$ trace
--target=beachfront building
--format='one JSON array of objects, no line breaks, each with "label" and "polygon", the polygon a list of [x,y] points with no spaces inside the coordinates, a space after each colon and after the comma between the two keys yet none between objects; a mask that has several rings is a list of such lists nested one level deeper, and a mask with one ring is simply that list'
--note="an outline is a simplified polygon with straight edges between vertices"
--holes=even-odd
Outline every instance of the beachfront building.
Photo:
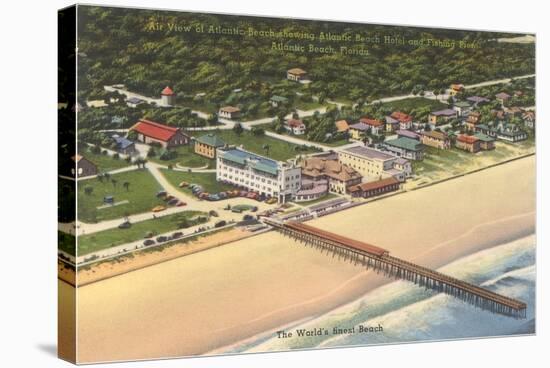
[{"label": "beachfront building", "polygon": [[349,191],[353,198],[354,197],[368,198],[384,194],[390,192],[398,190],[400,186],[400,182],[392,177],[381,179],[376,181],[363,183],[350,187]]},{"label": "beachfront building", "polygon": [[508,124],[501,122],[495,127],[484,124],[478,124],[475,128],[475,133],[482,133],[491,137],[506,141],[513,142],[517,142],[525,140],[528,138],[528,134],[523,130],[519,129],[517,126]]},{"label": "beachfront building", "polygon": [[421,133],[421,141],[424,145],[440,149],[446,150],[451,148],[451,143],[449,138],[447,134],[443,132],[437,131],[426,131]]},{"label": "beachfront building", "polygon": [[298,119],[294,119],[292,118],[285,121],[284,126],[285,130],[295,135],[301,135],[305,134],[306,128],[306,127],[302,120]]},{"label": "beachfront building", "polygon": [[457,111],[453,109],[442,109],[444,110],[435,111],[430,113],[429,118],[429,123],[433,126],[435,126],[447,123],[450,120],[457,117]]},{"label": "beachfront building", "polygon": [[343,194],[347,193],[347,187],[361,183],[362,179],[361,174],[352,168],[340,162],[335,158],[320,156],[313,156],[306,159],[302,164],[302,176],[304,180],[307,179],[317,182],[318,181],[328,181],[329,189],[330,192],[339,194]]},{"label": "beachfront building", "polygon": [[224,118],[231,119],[235,119],[239,117],[240,115],[240,110],[238,107],[230,106],[224,106],[226,107],[221,107],[218,112],[218,116]]},{"label": "beachfront building", "polygon": [[463,117],[468,115],[472,110],[472,105],[467,101],[459,101],[453,104],[453,108],[457,113],[459,117]]},{"label": "beachfront building", "polygon": [[363,146],[356,146],[344,149],[338,152],[338,160],[343,164],[353,169],[363,176],[365,181],[371,181],[381,178],[394,177],[401,182],[405,181],[412,173],[412,169],[409,162],[408,164],[394,155],[371,148]]},{"label": "beachfront building", "polygon": [[474,134],[474,135],[480,142],[480,149],[483,150],[491,150],[495,148],[495,138],[489,136],[479,132]]},{"label": "beachfront building", "polygon": [[464,134],[461,134],[457,136],[455,146],[459,149],[472,153],[476,153],[480,151],[481,149],[480,145],[480,141],[477,137],[473,136],[469,136]]},{"label": "beachfront building", "polygon": [[92,162],[83,156],[77,154],[77,155],[71,157],[71,158],[75,164],[75,167],[71,169],[71,173],[73,177],[83,177],[90,176],[98,174],[98,169],[96,165]]},{"label": "beachfront building", "polygon": [[301,168],[292,161],[284,162],[276,161],[247,151],[241,148],[233,147],[224,147],[216,149],[216,180],[222,182],[227,183],[270,197],[276,197],[279,203],[284,203],[292,200],[301,187]]},{"label": "beachfront building", "polygon": [[287,70],[287,79],[293,81],[297,82],[301,81],[305,79],[307,75],[306,71],[300,68],[294,68]]},{"label": "beachfront building", "polygon": [[161,92],[161,104],[165,106],[173,106],[175,103],[176,99],[176,95],[174,91],[168,86],[166,86]]},{"label": "beachfront building", "polygon": [[535,111],[525,111],[522,115],[522,119],[524,122],[525,127],[527,127],[534,130],[536,118]]},{"label": "beachfront building", "polygon": [[387,150],[393,153],[398,157],[402,157],[413,160],[423,160],[424,150],[422,143],[414,139],[403,137],[398,137],[400,138],[389,140],[384,142],[383,145]]},{"label": "beachfront building", "polygon": [[141,119],[129,129],[132,131],[136,131],[138,141],[148,144],[154,143],[158,143],[164,148],[169,148],[187,144],[189,143],[190,137],[182,132],[180,128],[169,126],[148,120]]},{"label": "beachfront building", "polygon": [[216,157],[216,149],[220,148],[225,146],[225,142],[220,138],[216,135],[212,133],[207,134],[203,135],[194,139],[194,152],[199,155],[212,159]]}]

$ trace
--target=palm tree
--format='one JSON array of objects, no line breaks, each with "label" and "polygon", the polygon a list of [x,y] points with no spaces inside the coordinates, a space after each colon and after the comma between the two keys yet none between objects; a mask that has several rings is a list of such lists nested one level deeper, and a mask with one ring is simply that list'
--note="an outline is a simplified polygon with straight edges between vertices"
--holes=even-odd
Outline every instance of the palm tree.
[{"label": "palm tree", "polygon": [[129,190],[130,183],[128,181],[124,181],[126,182],[123,182],[123,187],[124,187],[126,191],[130,191]]},{"label": "palm tree", "polygon": [[264,144],[262,147],[266,153],[266,156],[269,156],[270,145],[268,144]]}]

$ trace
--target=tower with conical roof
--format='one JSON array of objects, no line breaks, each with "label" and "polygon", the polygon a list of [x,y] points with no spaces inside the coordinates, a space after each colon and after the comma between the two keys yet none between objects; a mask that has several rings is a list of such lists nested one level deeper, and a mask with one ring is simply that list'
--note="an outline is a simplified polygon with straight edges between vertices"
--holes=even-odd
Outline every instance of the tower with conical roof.
[{"label": "tower with conical roof", "polygon": [[168,86],[167,86],[162,90],[161,95],[161,104],[164,105],[169,105],[171,106],[175,104],[176,95],[174,91]]}]

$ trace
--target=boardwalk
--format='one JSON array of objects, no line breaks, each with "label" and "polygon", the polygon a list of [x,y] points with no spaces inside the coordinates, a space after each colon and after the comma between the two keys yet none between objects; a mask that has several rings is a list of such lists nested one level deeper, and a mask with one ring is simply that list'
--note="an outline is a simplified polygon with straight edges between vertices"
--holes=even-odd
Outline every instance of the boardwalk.
[{"label": "boardwalk", "polygon": [[263,220],[278,231],[300,241],[331,253],[335,256],[341,257],[374,270],[378,273],[382,272],[386,276],[411,282],[422,287],[450,295],[482,309],[496,313],[517,318],[525,318],[527,306],[524,302],[507,297],[461,280],[457,279],[427,268],[389,255],[388,251],[373,245],[345,237],[298,222],[292,221],[281,223],[268,219]]}]

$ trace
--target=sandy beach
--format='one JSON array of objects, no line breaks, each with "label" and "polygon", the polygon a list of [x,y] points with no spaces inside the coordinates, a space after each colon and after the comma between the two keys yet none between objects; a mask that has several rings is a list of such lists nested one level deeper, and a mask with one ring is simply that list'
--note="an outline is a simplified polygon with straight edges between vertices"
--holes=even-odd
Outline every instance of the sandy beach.
[{"label": "sandy beach", "polygon": [[[273,232],[269,232],[205,251],[178,258],[78,288],[78,362],[156,358],[203,354],[294,321],[315,317],[357,298],[388,280],[351,264],[326,255]],[[533,233],[535,229],[535,156],[526,158],[432,186],[387,198],[309,222],[309,224],[385,248],[393,255],[431,267],[438,267],[467,254]]]}]

